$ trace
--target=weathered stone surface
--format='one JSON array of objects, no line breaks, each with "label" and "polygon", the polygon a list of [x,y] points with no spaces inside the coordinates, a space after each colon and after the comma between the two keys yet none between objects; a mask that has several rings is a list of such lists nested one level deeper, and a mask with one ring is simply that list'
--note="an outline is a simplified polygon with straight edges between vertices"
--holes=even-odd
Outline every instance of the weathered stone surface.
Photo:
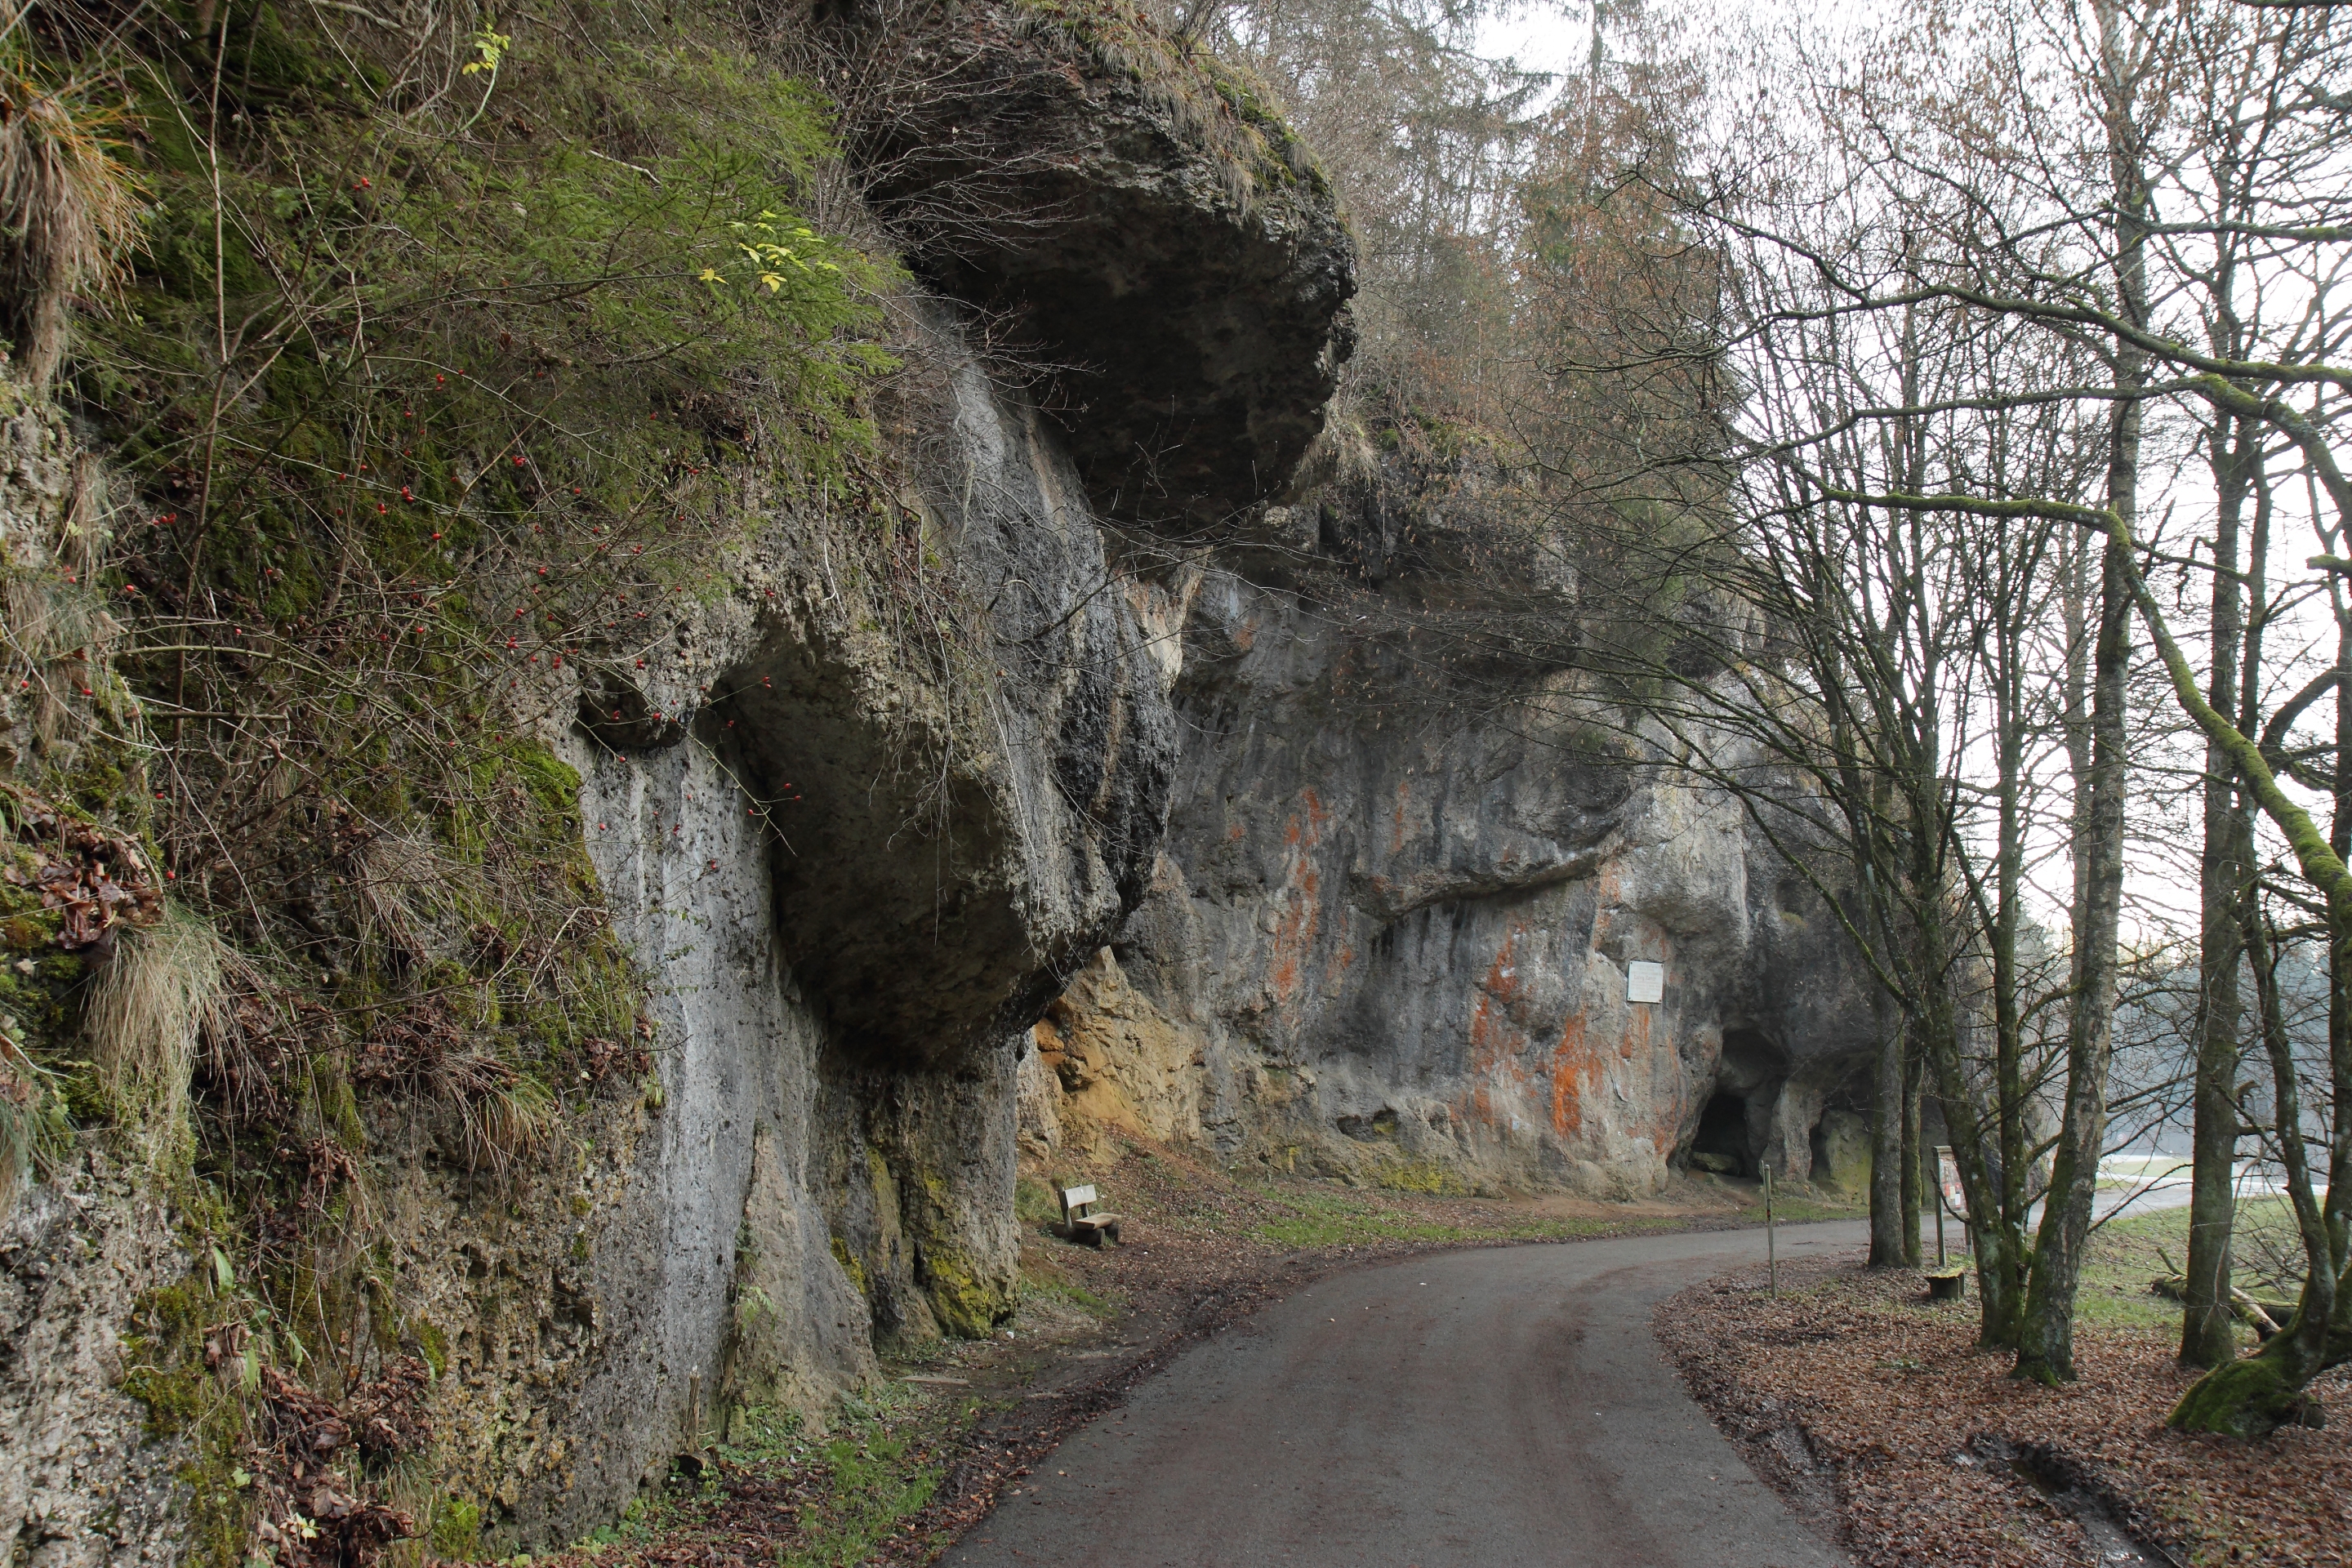
[{"label": "weathered stone surface", "polygon": [[671,700],[697,711],[696,736],[719,755],[753,800],[772,803],[773,874],[786,961],[851,1050],[879,1061],[945,1064],[1023,1030],[1139,893],[1160,828],[1175,745],[1164,668],[1150,652],[1132,599],[1149,591],[1114,577],[1083,494],[1033,409],[1001,396],[969,357],[946,368],[940,402],[919,411],[927,440],[952,443],[932,494],[918,498],[924,547],[952,552],[950,592],[991,609],[984,625],[909,623],[887,605],[851,614],[811,565],[750,568],[761,608],[724,649],[703,649],[674,676]]},{"label": "weathered stone surface", "polygon": [[878,207],[915,238],[914,260],[950,292],[999,317],[1004,342],[1053,370],[1043,398],[1103,515],[1185,533],[1227,524],[1251,504],[1278,494],[1323,424],[1325,405],[1353,342],[1344,309],[1354,291],[1353,250],[1330,187],[1307,151],[1244,82],[1212,60],[1141,26],[1113,3],[1043,10],[981,3],[908,7],[866,3],[832,11],[828,30],[858,78],[919,80],[921,88],[849,118],[849,144]]},{"label": "weathered stone surface", "polygon": [[[1867,985],[1830,913],[1750,831],[1737,803],[1594,742],[1558,674],[1527,669],[1524,700],[1416,700],[1393,649],[1296,592],[1214,573],[1196,594],[1178,701],[1190,735],[1158,879],[1113,950],[1128,980],[1203,1058],[1201,1125],[1219,1152],[1408,1184],[1559,1185],[1612,1197],[1654,1191],[1701,1139],[1711,1104],[1741,1174],[1769,1162],[1784,1179],[1810,1178],[1824,1109],[1853,1103],[1855,1076],[1880,1027]],[[1663,1004],[1628,1003],[1626,964],[1641,959],[1666,966]]]},{"label": "weathered stone surface", "polygon": [[[942,662],[911,658],[875,587],[827,575],[818,541],[832,520],[785,510],[738,570],[738,593],[684,625],[640,678],[643,709],[679,726],[678,742],[631,751],[583,721],[561,739],[583,777],[582,810],[611,919],[652,980],[660,1096],[588,1161],[583,1205],[509,1241],[520,1273],[557,1237],[570,1283],[549,1312],[579,1326],[577,1353],[542,1352],[522,1383],[513,1356],[488,1352],[452,1440],[502,1542],[570,1538],[606,1517],[692,1439],[747,1404],[782,1404],[812,1412],[871,1373],[878,1339],[984,1333],[1014,1302],[1015,1089],[1028,1024],[1135,904],[1161,826],[1174,746],[1166,665],[1145,649],[1142,616],[1159,591],[1115,577],[1078,485],[1031,407],[991,387],[944,334],[938,405],[919,411],[924,439],[950,444],[945,482],[905,498],[956,595],[997,610]],[[461,1324],[482,1304],[451,1300],[440,1310]],[[481,1220],[450,1214],[450,1234],[474,1237]]]},{"label": "weathered stone surface", "polygon": [[145,1411],[120,1389],[133,1309],[143,1292],[175,1280],[189,1262],[175,1243],[169,1207],[131,1173],[89,1152],[55,1183],[35,1185],[0,1216],[0,1555],[29,1568],[122,1568],[174,1563],[180,1552],[186,1489],[173,1474],[190,1452],[184,1439],[147,1437]]},{"label": "weathered stone surface", "polygon": [[1165,1141],[1194,1141],[1200,1137],[1199,1090],[1202,1060],[1193,1037],[1167,1017],[1154,1003],[1129,984],[1111,950],[1106,947],[1075,977],[1031,1031],[1038,1061],[1058,1089],[1052,1112],[1058,1142],[1081,1139],[1089,1152],[1100,1128],[1116,1128]]}]

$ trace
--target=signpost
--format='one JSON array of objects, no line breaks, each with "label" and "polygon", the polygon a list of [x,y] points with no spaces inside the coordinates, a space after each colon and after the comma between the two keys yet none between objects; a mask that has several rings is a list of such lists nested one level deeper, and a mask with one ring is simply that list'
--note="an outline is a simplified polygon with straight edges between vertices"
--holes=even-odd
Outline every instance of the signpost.
[{"label": "signpost", "polygon": [[1768,1294],[1777,1297],[1777,1247],[1774,1216],[1772,1170],[1769,1162],[1762,1166],[1762,1186],[1768,1242]]},{"label": "signpost", "polygon": [[1946,1267],[1945,1214],[1948,1209],[1957,1217],[1965,1221],[1967,1215],[1966,1194],[1955,1156],[1950,1146],[1937,1146],[1937,1232],[1938,1268]]}]

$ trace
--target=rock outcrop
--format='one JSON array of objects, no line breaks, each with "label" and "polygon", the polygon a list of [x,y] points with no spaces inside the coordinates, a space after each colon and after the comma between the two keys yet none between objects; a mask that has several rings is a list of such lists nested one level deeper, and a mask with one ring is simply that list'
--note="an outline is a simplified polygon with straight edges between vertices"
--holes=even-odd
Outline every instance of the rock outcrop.
[{"label": "rock outcrop", "polygon": [[[1103,961],[1125,984],[1110,1006],[1091,973],[1038,1039],[1093,1042],[1084,1071],[1109,1086],[1161,1060],[1197,1059],[1196,1108],[1149,1121],[1155,1134],[1197,1124],[1220,1154],[1420,1187],[1565,1186],[1601,1197],[1644,1194],[1687,1163],[1858,1186],[1864,1068],[1885,1024],[1835,916],[1752,826],[1738,802],[1657,763],[1639,713],[1585,697],[1567,660],[1488,661],[1471,688],[1417,656],[1404,629],[1434,601],[1480,591],[1446,545],[1485,501],[1459,493],[1367,504],[1360,483],[1301,496],[1289,515],[1320,520],[1286,556],[1211,567],[1192,595],[1177,705],[1186,735],[1168,835],[1150,895]],[[1664,1000],[1629,1002],[1628,965],[1664,965]],[[1563,647],[1574,642],[1563,583],[1521,588],[1549,597]]]},{"label": "rock outcrop", "polygon": [[[434,1504],[419,1523],[448,1555],[572,1540],[604,1521],[744,1407],[782,1405],[814,1413],[871,1374],[877,1342],[989,1331],[1014,1304],[1016,1108],[1028,1028],[1142,900],[1162,833],[1179,746],[1171,695],[1182,603],[1162,580],[1119,564],[1105,514],[1214,513],[1283,484],[1317,428],[1344,337],[1352,256],[1329,191],[1303,162],[1263,192],[1236,182],[1236,148],[1300,156],[1266,115],[1244,121],[1193,64],[1150,93],[1074,41],[978,7],[961,68],[1053,81],[1001,126],[1008,165],[1036,170],[1018,137],[1050,146],[1054,188],[1014,193],[1062,224],[1054,235],[1021,230],[901,307],[904,367],[879,395],[877,481],[848,499],[778,472],[740,495],[748,521],[721,592],[684,605],[642,660],[596,665],[576,689],[542,691],[537,739],[572,771],[596,909],[646,982],[644,1081],[619,1080],[522,1159],[483,1159],[457,1113],[390,1098],[362,1107],[373,1255],[390,1310],[365,1330],[428,1363]],[[185,1440],[142,1445],[113,1349],[139,1301],[182,1277],[169,1212],[131,1213],[102,1193],[80,1208],[46,1187],[0,1243],[10,1342],[0,1422],[48,1446],[5,1493],[0,1536],[47,1566],[177,1551],[168,1516]],[[1055,343],[1069,375],[1032,396],[975,352],[972,312],[1032,300],[1031,344]],[[1143,426],[1213,459],[1139,488],[1117,458]],[[37,476],[56,513],[73,473],[51,452]],[[1122,342],[1151,342],[1147,385],[1135,381]],[[18,1352],[47,1344],[65,1359],[33,1376]]]},{"label": "rock outcrop", "polygon": [[822,26],[881,101],[851,117],[851,144],[877,205],[914,237],[913,261],[948,291],[991,316],[1002,342],[1045,370],[1040,395],[1101,515],[1183,537],[1214,539],[1253,505],[1280,493],[1316,435],[1352,340],[1343,309],[1355,290],[1353,249],[1328,182],[1307,150],[1244,80],[1192,44],[1174,40],[1110,6],[1003,5],[909,8],[878,3],[844,7]]},{"label": "rock outcrop", "polygon": [[[1348,346],[1353,254],[1328,183],[1247,84],[1103,6],[926,5],[908,27],[872,3],[803,19],[845,94],[849,147],[878,212],[907,232],[926,290],[900,299],[908,363],[877,409],[878,480],[856,492],[751,478],[722,589],[674,611],[646,657],[550,678],[532,743],[583,839],[578,920],[617,937],[645,985],[644,1061],[572,1096],[563,1136],[488,1161],[455,1112],[341,1093],[331,1147],[363,1156],[372,1279],[360,1335],[429,1363],[434,1549],[453,1556],[577,1539],[750,1406],[823,1410],[894,1338],[988,1333],[1016,1300],[1016,1162],[1082,1157],[1106,1125],[1293,1168],[1418,1186],[1650,1192],[1696,1152],[1740,1169],[1851,1179],[1853,1071],[1879,1026],[1833,922],[1749,835],[1737,808],[1657,768],[1592,717],[1573,673],[1575,575],[1533,553],[1514,578],[1559,645],[1498,655],[1475,706],[1427,672],[1377,605],[1447,598],[1475,616],[1495,532],[1449,501],[1366,483],[1362,440],[1297,483]],[[171,1560],[186,1437],[147,1433],[120,1384],[123,1339],[187,1271],[164,1187],[144,1192],[88,1145],[0,1218],[0,1427],[29,1436],[0,1481],[0,1539],[37,1568]],[[51,540],[82,491],[58,422],[16,423],[8,489]],[[1664,1001],[1628,1001],[1626,965],[1664,964]],[[1036,373],[1024,384],[992,351],[1010,342]],[[192,1377],[219,1382],[195,1326]],[[22,727],[0,693],[0,741]]]}]

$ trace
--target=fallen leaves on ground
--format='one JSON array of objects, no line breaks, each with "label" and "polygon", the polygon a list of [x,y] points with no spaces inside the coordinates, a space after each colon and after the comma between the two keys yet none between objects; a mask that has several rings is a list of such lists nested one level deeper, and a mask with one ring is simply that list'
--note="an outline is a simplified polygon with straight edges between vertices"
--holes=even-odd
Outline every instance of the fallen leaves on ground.
[{"label": "fallen leaves on ground", "polygon": [[2189,1564],[2352,1565],[2352,1387],[2339,1372],[2315,1387],[2329,1419],[2326,1430],[2288,1429],[2260,1442],[2174,1434],[2163,1423],[2192,1376],[2176,1366],[2174,1336],[2143,1328],[2076,1327],[2077,1384],[2053,1390],[2011,1379],[2011,1356],[1975,1350],[1976,1303],[1928,1304],[1920,1274],[1866,1270],[1856,1262],[1781,1266],[1780,1296],[1767,1295],[1762,1270],[1725,1276],[1682,1292],[1660,1307],[1657,1332],[1700,1401],[1803,1511],[1808,1492],[1826,1502],[1855,1562],[1869,1568],[2040,1568],[2099,1561],[2081,1526],[2000,1454],[2032,1448],[2089,1479],[2145,1540]]}]

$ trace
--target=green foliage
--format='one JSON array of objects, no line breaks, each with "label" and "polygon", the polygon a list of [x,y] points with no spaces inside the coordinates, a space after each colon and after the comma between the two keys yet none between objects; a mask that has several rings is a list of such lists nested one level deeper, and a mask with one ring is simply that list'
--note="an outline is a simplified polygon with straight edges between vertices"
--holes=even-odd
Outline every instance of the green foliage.
[{"label": "green foliage", "polygon": [[480,1550],[480,1506],[471,1499],[452,1497],[442,1500],[435,1509],[430,1535],[433,1551],[440,1557],[462,1561],[475,1557]]},{"label": "green foliage", "polygon": [[[266,1102],[282,1131],[365,1145],[356,1086],[440,1083],[485,1151],[530,1146],[614,1065],[643,1054],[639,981],[604,921],[571,770],[531,736],[581,668],[638,668],[681,605],[721,591],[729,557],[769,498],[823,495],[872,439],[856,399],[889,360],[866,337],[888,269],[795,215],[810,172],[830,148],[821,100],[740,47],[728,18],[534,7],[399,30],[264,0],[200,37],[163,15],[30,35],[47,77],[130,84],[115,110],[152,208],[121,309],[87,321],[70,385],[136,492],[114,521],[102,599],[132,636],[118,655],[127,689],[93,659],[86,678],[135,739],[142,719],[168,760],[154,790],[131,752],[84,747],[74,792],[116,814],[137,806],[185,896],[235,935],[265,1066],[299,1064],[299,1080],[238,1099],[242,1117]],[[5,1007],[34,1041],[65,1034],[79,961],[56,954],[37,909],[5,909]]]},{"label": "green foliage", "polygon": [[[641,668],[681,605],[722,591],[728,559],[772,497],[835,490],[872,435],[854,400],[889,359],[865,337],[888,269],[793,215],[828,132],[816,98],[738,48],[719,21],[526,7],[444,43],[456,80],[421,103],[404,63],[420,44],[271,3],[226,15],[226,56],[242,63],[215,138],[209,58],[170,27],[126,42],[153,84],[136,102],[154,212],[126,310],[93,328],[75,385],[143,492],[137,521],[120,529],[109,595],[138,619],[123,664],[175,752],[157,832],[184,889],[260,947],[303,950],[302,963],[359,982],[341,1005],[378,1011],[449,960],[446,926],[488,924],[506,945],[596,900],[572,806],[578,782],[529,734],[578,670]],[[592,971],[537,1008],[509,996],[472,1002],[477,1022],[550,1041],[613,1031],[616,956],[591,922],[556,946]],[[338,912],[395,941],[350,954],[255,890],[295,886],[376,846],[404,862],[358,879],[408,907]]]},{"label": "green foliage", "polygon": [[722,1456],[730,1463],[741,1466],[785,1458],[800,1443],[807,1422],[801,1411],[762,1405],[738,1406],[729,1415],[726,1444],[722,1447]]},{"label": "green foliage", "polygon": [[1060,1218],[1060,1205],[1051,1187],[1045,1182],[1034,1176],[1022,1175],[1016,1179],[1014,1194],[1014,1211],[1016,1219],[1024,1224],[1037,1226],[1057,1223]]},{"label": "green foliage", "polygon": [[916,1451],[908,1436],[893,1429],[877,1410],[890,1398],[887,1394],[875,1403],[845,1400],[843,1409],[851,1418],[840,1436],[824,1444],[816,1455],[824,1472],[820,1489],[802,1516],[803,1542],[779,1553],[778,1568],[844,1568],[868,1561],[875,1548],[929,1500],[940,1480],[941,1468]]}]

